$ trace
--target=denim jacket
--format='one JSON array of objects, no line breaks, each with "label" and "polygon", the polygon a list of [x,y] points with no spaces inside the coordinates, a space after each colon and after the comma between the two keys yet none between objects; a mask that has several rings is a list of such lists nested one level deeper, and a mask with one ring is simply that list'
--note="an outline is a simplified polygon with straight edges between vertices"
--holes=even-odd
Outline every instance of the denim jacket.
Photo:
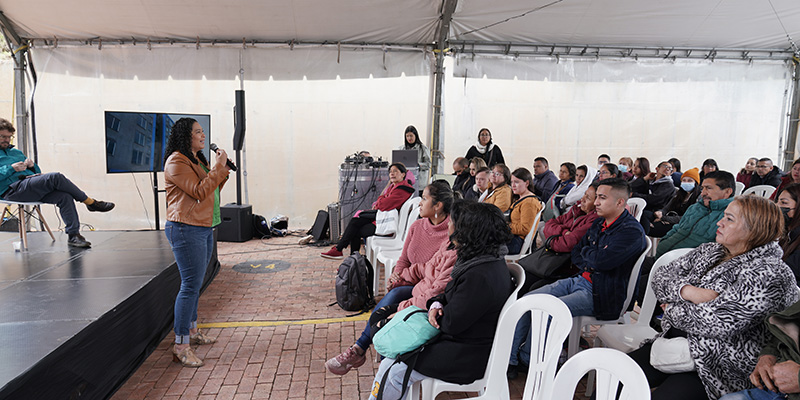
[{"label": "denim jacket", "polygon": [[595,318],[602,320],[610,320],[619,318],[627,296],[628,283],[631,271],[638,258],[646,248],[645,235],[640,223],[626,209],[605,231],[601,231],[605,218],[597,218],[579,244],[572,249],[572,261],[580,269],[591,273]]}]

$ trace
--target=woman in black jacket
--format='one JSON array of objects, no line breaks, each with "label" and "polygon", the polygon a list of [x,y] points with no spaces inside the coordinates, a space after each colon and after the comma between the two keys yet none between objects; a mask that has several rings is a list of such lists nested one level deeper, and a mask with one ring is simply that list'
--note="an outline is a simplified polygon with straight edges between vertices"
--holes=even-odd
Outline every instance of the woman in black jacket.
[{"label": "woman in black jacket", "polygon": [[783,213],[786,224],[785,234],[780,238],[780,244],[783,250],[783,260],[791,269],[794,274],[797,281],[800,285],[800,251],[797,250],[800,245],[800,214],[797,210],[797,206],[800,201],[800,184],[791,184],[782,191],[778,198],[777,203]]},{"label": "woman in black jacket", "polygon": [[478,142],[470,148],[466,154],[465,158],[471,160],[475,157],[478,157],[482,158],[490,169],[497,164],[504,164],[505,162],[501,149],[492,142],[492,135],[488,128],[483,128],[479,131]]},{"label": "woman in black jacket", "polygon": [[[469,383],[484,376],[501,310],[512,290],[512,283],[504,258],[507,243],[511,237],[510,230],[498,208],[489,204],[457,201],[451,211],[451,223],[455,220],[455,226],[451,226],[451,240],[455,245],[458,257],[452,272],[452,279],[447,285],[443,294],[428,300],[429,322],[442,331],[438,339],[418,354],[408,385],[429,377],[460,384]],[[402,362],[392,365],[396,360],[387,358],[381,364],[374,380],[370,399],[376,398],[384,374],[389,373],[383,389],[383,399],[400,399],[404,390],[402,384],[408,365]]]}]

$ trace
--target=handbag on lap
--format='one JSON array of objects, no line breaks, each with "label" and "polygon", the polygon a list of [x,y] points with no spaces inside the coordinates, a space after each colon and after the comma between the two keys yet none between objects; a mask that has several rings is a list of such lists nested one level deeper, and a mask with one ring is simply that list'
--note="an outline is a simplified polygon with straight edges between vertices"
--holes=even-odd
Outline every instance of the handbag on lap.
[{"label": "handbag on lap", "polygon": [[550,248],[550,243],[556,237],[555,235],[547,238],[544,245],[533,251],[528,255],[520,259],[518,262],[526,272],[534,275],[540,278],[554,278],[559,276],[558,271],[564,269],[568,269],[571,264],[571,253],[562,253],[554,251]]}]

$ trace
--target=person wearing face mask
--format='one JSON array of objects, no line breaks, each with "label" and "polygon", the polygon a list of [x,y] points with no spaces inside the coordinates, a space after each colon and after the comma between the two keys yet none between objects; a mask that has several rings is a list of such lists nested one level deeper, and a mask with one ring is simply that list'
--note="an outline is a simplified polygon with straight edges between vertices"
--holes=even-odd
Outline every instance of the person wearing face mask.
[{"label": "person wearing face mask", "polygon": [[683,173],[681,177],[681,185],[673,198],[665,207],[658,211],[653,212],[645,211],[643,215],[649,222],[644,228],[647,235],[653,237],[663,237],[674,225],[679,223],[682,217],[690,206],[696,203],[701,192],[701,188],[699,184],[699,171],[696,167]]},{"label": "person wearing face mask", "polygon": [[784,251],[783,260],[791,269],[794,274],[797,281],[800,285],[800,251],[797,250],[800,246],[800,213],[797,212],[797,206],[800,201],[800,184],[789,184],[778,197],[777,203],[783,213],[785,222],[785,233],[781,238],[779,243]]},{"label": "person wearing face mask", "polygon": [[771,199],[776,201],[781,193],[788,185],[800,183],[800,159],[798,159],[793,162],[790,172],[785,176],[781,178],[781,182],[780,184],[770,198]]},{"label": "person wearing face mask", "polygon": [[599,156],[598,155],[597,164],[597,169],[600,170],[603,165],[611,162],[611,159],[609,155],[604,153]]},{"label": "person wearing face mask", "polygon": [[618,168],[622,174],[623,179],[630,182],[633,178],[633,160],[629,157],[621,157],[618,162]]}]

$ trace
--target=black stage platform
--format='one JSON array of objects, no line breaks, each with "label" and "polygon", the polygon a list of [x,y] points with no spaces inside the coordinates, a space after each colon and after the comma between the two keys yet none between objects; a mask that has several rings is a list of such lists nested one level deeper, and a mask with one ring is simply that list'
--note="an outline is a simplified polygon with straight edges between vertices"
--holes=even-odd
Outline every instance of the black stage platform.
[{"label": "black stage platform", "polygon": [[[174,299],[180,286],[180,278],[170,247],[162,231],[98,231],[81,233],[93,244],[92,249],[74,249],[66,247],[66,234],[57,235],[55,244],[45,232],[29,233],[29,251],[25,253],[15,252],[11,243],[20,240],[17,233],[0,232],[0,369],[0,399],[104,399],[110,397],[146,358],[172,329]],[[203,286],[204,290],[220,269],[215,250]]]}]

